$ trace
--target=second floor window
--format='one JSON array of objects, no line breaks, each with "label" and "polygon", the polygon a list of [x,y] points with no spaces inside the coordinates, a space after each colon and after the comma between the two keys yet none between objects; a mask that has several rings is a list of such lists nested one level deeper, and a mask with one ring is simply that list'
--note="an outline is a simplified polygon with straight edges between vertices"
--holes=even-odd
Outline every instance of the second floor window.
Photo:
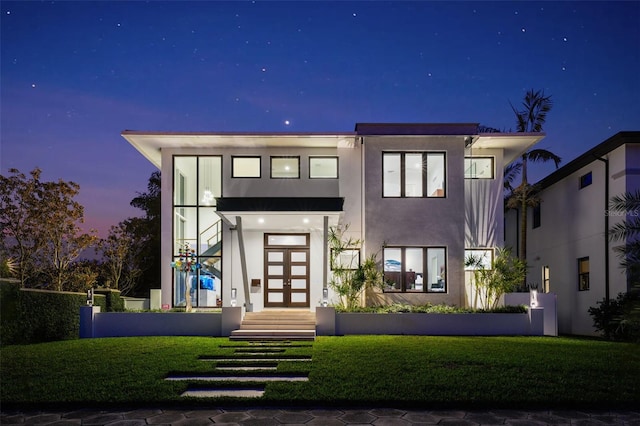
[{"label": "second floor window", "polygon": [[383,154],[383,197],[445,197],[445,153],[439,152],[388,152]]},{"label": "second floor window", "polygon": [[271,178],[289,178],[298,179],[300,176],[300,157],[271,157]]}]

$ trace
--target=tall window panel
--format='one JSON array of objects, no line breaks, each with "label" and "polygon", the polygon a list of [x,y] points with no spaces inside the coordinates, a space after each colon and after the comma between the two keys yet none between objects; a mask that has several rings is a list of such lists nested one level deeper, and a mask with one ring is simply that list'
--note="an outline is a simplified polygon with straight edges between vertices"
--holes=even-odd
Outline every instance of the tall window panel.
[{"label": "tall window panel", "polygon": [[220,219],[215,213],[216,198],[222,196],[222,156],[175,156],[173,172],[173,255],[174,261],[179,259],[180,250],[187,246],[196,252],[198,262],[201,266],[201,270],[191,271],[187,274],[181,271],[174,271],[173,306],[185,306],[187,298],[191,297],[191,304],[195,307],[212,307],[219,306],[221,298],[221,273],[220,264],[222,245],[222,232]]}]

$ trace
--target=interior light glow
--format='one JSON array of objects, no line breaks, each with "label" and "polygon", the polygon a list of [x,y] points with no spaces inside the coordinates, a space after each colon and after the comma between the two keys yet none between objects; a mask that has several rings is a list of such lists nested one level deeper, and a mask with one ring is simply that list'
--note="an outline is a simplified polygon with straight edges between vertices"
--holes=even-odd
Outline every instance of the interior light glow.
[{"label": "interior light glow", "polygon": [[308,218],[304,218],[303,221],[303,223],[308,224],[310,222]]},{"label": "interior light glow", "polygon": [[262,218],[258,218],[258,223],[263,224],[265,222],[264,218],[260,217]]}]

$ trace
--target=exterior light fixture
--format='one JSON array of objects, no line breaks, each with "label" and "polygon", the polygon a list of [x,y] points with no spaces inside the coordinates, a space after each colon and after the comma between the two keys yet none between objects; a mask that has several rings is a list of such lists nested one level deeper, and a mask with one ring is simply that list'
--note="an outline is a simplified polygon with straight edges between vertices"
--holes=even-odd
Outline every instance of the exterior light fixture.
[{"label": "exterior light fixture", "polygon": [[237,303],[237,290],[236,288],[232,288],[231,291],[231,301],[230,303],[232,307],[236,307]]},{"label": "exterior light fixture", "polygon": [[531,289],[530,292],[530,308],[536,308],[538,307],[537,290],[538,289]]},{"label": "exterior light fixture", "polygon": [[323,307],[327,307],[328,305],[328,288],[324,287],[322,291],[322,305]]}]

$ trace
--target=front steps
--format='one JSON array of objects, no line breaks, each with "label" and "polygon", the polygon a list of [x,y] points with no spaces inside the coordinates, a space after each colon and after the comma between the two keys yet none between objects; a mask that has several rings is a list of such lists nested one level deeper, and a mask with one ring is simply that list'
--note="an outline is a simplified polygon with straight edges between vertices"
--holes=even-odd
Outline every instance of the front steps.
[{"label": "front steps", "polygon": [[243,320],[239,329],[232,331],[230,338],[232,340],[315,340],[316,331],[316,322],[315,313],[307,310],[290,310],[266,310],[259,312],[247,312]]},{"label": "front steps", "polygon": [[[292,343],[288,341],[261,341],[245,343],[233,343],[229,345],[221,345],[220,348],[234,349],[232,354],[201,355],[199,360],[214,362],[214,367],[212,372],[184,373],[171,374],[164,380],[171,381],[180,381],[188,383],[188,387],[181,395],[182,397],[201,398],[259,398],[263,396],[268,383],[277,382],[309,382],[308,372],[278,372],[278,366],[283,363],[303,361],[311,361],[312,343]],[[288,354],[288,349],[297,349],[297,353]],[[300,348],[306,348],[305,353],[300,353]]]}]

